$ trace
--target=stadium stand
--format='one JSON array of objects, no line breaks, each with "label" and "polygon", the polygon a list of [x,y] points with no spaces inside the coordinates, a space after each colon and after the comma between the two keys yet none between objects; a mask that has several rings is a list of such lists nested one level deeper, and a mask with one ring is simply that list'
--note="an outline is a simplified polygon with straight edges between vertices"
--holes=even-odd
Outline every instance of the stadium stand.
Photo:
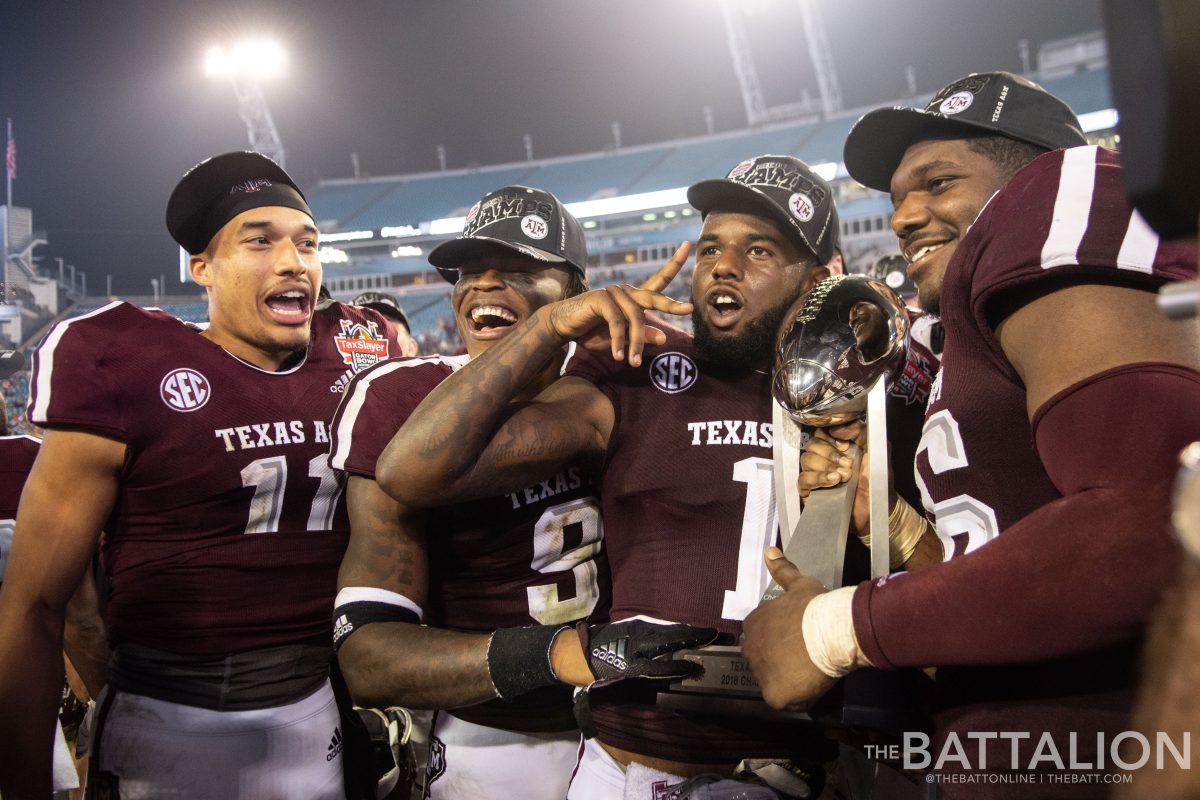
[{"label": "stadium stand", "polygon": [[[365,238],[330,242],[339,263],[326,263],[326,282],[335,297],[345,300],[368,287],[396,292],[406,306],[417,305],[414,334],[430,333],[430,341],[457,348],[457,338],[443,336],[450,313],[447,287],[428,265],[424,256],[439,242],[456,233],[471,201],[490,190],[512,182],[548,189],[566,203],[584,203],[589,213],[581,214],[589,244],[589,268],[594,285],[612,281],[614,275],[644,274],[681,242],[695,239],[701,223],[678,190],[700,179],[721,174],[746,157],[767,152],[794,155],[832,175],[841,217],[843,249],[850,271],[860,271],[895,248],[889,226],[890,200],[849,180],[840,164],[843,142],[863,109],[855,109],[825,120],[801,119],[713,135],[560,158],[412,175],[323,181],[308,194],[324,231],[331,234],[354,231]],[[1111,108],[1106,69],[1082,68],[1071,74],[1056,74],[1043,82],[1081,115]],[[608,212],[596,204],[654,192],[670,195],[660,202]],[[896,104],[923,104],[927,97],[897,98]],[[1092,131],[1095,138],[1112,137],[1110,126]],[[384,228],[406,225],[398,236]],[[436,292],[439,299],[430,302],[427,292]]]},{"label": "stadium stand", "polygon": [[[425,255],[439,242],[454,235],[473,200],[500,186],[515,183],[549,189],[566,203],[617,201],[632,195],[680,189],[700,179],[721,174],[746,157],[764,153],[794,154],[812,165],[823,165],[832,176],[841,218],[843,249],[850,271],[861,271],[895,248],[888,223],[892,205],[887,197],[848,180],[839,162],[846,135],[863,108],[825,119],[803,119],[706,136],[557,158],[419,174],[322,181],[308,193],[313,208],[332,252],[325,265],[326,284],[337,299],[346,300],[368,288],[396,293],[404,306],[422,353],[455,353],[461,348],[449,303],[449,287],[429,265]],[[638,282],[659,266],[681,241],[696,239],[701,221],[678,192],[655,205],[636,205],[609,212],[592,206],[582,217],[589,243],[589,279],[594,288],[615,282]],[[1040,82],[1082,115],[1112,108],[1106,69],[1088,63],[1071,70],[1069,64]],[[24,411],[29,373],[21,371],[2,383],[13,428],[28,432]],[[207,302],[193,297],[162,297],[160,307],[178,318],[199,323],[207,320]],[[60,314],[38,319],[38,334],[21,345],[30,348],[55,321],[89,312],[114,298],[83,298]],[[672,284],[671,293],[683,298],[687,293],[691,273],[686,271]],[[1094,139],[1113,143],[1111,122],[1090,132]],[[923,104],[929,96],[896,99],[897,105]],[[127,298],[141,305],[153,304],[152,297]],[[339,241],[336,234],[347,232],[363,237]]]}]

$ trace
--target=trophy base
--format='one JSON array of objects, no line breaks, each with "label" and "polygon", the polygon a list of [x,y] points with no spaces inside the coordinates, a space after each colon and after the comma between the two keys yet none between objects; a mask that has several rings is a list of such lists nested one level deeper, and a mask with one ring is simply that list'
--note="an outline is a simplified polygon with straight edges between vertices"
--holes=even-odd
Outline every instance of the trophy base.
[{"label": "trophy base", "polygon": [[688,714],[734,718],[782,721],[813,724],[814,720],[808,713],[781,711],[772,708],[762,698],[761,688],[740,648],[736,646],[714,645],[705,648],[679,651],[674,658],[695,662],[702,666],[703,672],[696,677],[672,682],[667,690],[657,692],[656,705]]}]

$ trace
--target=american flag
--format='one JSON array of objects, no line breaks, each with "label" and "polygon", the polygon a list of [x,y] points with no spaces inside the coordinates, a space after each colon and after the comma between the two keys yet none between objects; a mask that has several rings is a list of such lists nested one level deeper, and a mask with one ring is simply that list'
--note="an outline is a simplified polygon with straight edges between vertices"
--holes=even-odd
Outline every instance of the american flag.
[{"label": "american flag", "polygon": [[7,142],[6,155],[6,164],[9,180],[16,180],[16,148],[15,139],[10,138]]}]

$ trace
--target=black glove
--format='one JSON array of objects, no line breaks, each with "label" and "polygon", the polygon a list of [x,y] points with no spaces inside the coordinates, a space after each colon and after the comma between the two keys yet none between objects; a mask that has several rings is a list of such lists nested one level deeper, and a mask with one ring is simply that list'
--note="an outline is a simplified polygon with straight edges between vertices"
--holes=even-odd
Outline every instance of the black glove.
[{"label": "black glove", "polygon": [[576,627],[591,670],[597,679],[603,681],[622,678],[680,679],[698,674],[702,669],[700,665],[692,661],[657,658],[679,650],[701,647],[713,643],[719,636],[717,629],[697,627],[683,624],[659,624],[637,619],[614,623],[591,625],[581,622]]}]

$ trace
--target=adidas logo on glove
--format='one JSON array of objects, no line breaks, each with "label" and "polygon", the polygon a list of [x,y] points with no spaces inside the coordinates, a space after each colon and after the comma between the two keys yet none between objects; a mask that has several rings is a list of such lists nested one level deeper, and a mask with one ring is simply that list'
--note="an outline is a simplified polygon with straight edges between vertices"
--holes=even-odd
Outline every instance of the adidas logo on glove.
[{"label": "adidas logo on glove", "polygon": [[616,669],[624,671],[627,667],[627,663],[624,657],[625,655],[627,639],[622,638],[616,642],[615,647],[609,643],[605,643],[597,647],[592,650],[592,656],[609,665]]}]

